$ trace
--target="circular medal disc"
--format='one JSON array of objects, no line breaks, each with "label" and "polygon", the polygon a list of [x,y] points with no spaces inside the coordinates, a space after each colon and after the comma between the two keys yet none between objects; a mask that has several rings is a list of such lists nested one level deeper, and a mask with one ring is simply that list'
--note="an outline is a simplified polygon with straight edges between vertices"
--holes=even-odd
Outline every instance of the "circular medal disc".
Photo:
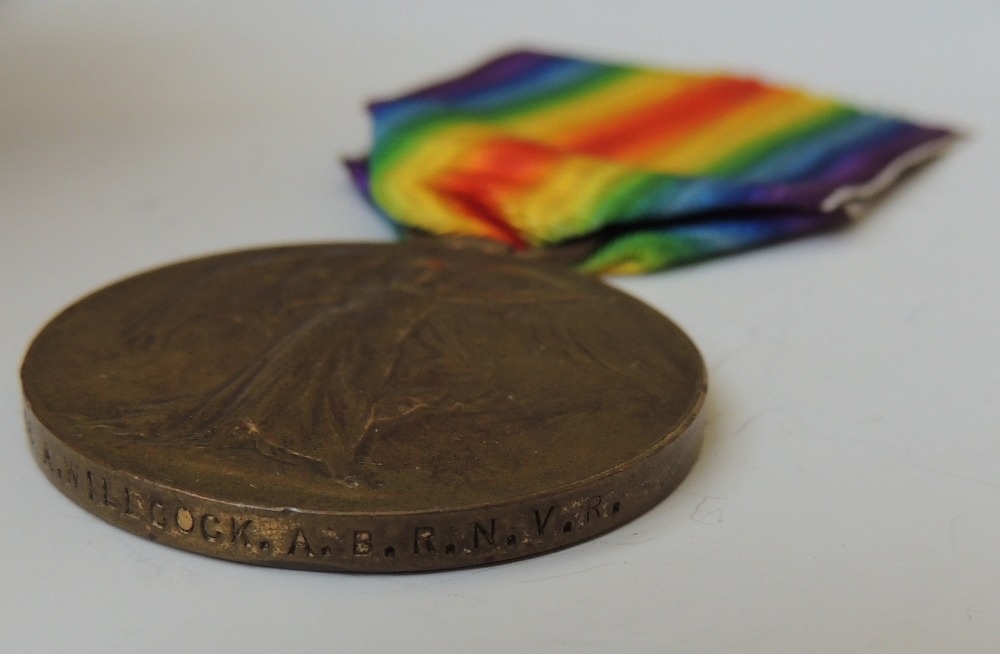
[{"label": "circular medal disc", "polygon": [[706,375],[700,353],[682,331],[654,309],[598,281],[554,264],[437,243],[296,246],[229,253],[172,265],[121,281],[74,304],[51,321],[35,339],[21,368],[29,436],[35,457],[48,479],[75,502],[110,523],[161,544],[239,562],[295,568],[381,572],[447,569],[510,560],[570,545],[622,525],[659,502],[682,480],[697,458]]}]

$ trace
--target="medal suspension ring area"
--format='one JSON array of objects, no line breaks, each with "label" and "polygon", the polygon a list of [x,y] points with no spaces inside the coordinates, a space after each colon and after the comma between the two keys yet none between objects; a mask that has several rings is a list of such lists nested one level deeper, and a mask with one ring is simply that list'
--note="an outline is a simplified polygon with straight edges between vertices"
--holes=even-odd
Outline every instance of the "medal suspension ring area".
[{"label": "medal suspension ring area", "polygon": [[51,482],[78,505],[118,527],[158,543],[238,562],[300,569],[387,572],[449,569],[512,560],[572,545],[622,525],[658,503],[685,478],[698,454],[707,377],[702,359],[689,337],[663,315],[634,298],[563,266],[457,244],[415,243],[307,245],[234,252],[170,265],[111,285],[70,306],[50,322],[32,343],[21,369],[28,434],[35,459]]}]

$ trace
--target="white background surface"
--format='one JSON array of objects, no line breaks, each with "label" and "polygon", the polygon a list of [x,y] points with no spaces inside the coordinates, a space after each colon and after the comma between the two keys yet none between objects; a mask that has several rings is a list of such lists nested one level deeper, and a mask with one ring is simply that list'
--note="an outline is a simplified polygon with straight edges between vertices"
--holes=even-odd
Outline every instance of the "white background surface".
[{"label": "white background surface", "polygon": [[[492,3],[0,2],[0,652],[149,652],[995,652],[1000,640],[1000,326],[1000,109],[1000,8],[994,3],[838,2],[496,2]],[[678,320],[702,348],[711,372],[707,442],[699,463],[678,492],[620,531],[552,555],[486,569],[408,576],[361,576],[258,569],[179,552],[124,533],[79,509],[46,481],[29,456],[21,415],[18,367],[32,335],[65,304],[124,275],[186,257],[241,247],[292,242],[390,239],[390,232],[353,193],[337,157],[364,151],[370,134],[362,103],[464,69],[498,50],[524,44],[663,66],[733,69],[959,128],[971,137],[897,193],[865,222],[846,231],[648,277],[613,280]]]}]

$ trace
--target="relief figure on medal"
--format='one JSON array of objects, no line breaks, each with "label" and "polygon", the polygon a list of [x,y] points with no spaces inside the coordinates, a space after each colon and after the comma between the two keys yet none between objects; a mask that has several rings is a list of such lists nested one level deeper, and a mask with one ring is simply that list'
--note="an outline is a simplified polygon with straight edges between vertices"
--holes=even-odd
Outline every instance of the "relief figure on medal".
[{"label": "relief figure on medal", "polygon": [[[458,425],[454,433],[440,435],[452,442],[481,438],[485,448],[499,442],[499,430],[533,432],[543,446],[546,430],[560,421],[574,424],[597,414],[604,401],[648,403],[658,401],[657,370],[671,364],[646,351],[630,354],[628,343],[613,343],[614,333],[595,339],[593,321],[615,312],[586,289],[537,268],[467,257],[342,257],[336,248],[319,249],[310,255],[258,262],[244,258],[188,279],[134,319],[123,332],[128,356],[169,361],[199,347],[218,380],[209,388],[121,408],[108,406],[86,421],[119,437],[214,450],[246,450],[349,488],[380,488],[380,462],[372,459],[373,448],[406,426],[426,431]],[[608,380],[626,378],[636,392],[624,399],[605,397]],[[442,469],[477,465],[471,456],[442,463]],[[197,378],[191,362],[187,364],[194,389]],[[569,383],[573,393],[552,392]],[[217,350],[207,351],[206,342],[219,344]]]}]

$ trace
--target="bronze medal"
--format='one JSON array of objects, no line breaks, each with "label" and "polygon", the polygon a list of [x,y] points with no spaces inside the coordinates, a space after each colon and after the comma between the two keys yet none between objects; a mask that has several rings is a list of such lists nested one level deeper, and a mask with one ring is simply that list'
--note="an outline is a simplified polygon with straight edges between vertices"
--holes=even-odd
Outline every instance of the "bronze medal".
[{"label": "bronze medal", "polygon": [[41,470],[74,502],[114,525],[151,540],[198,553],[253,564],[311,569],[383,572],[447,569],[515,559],[571,545],[619,526],[658,503],[683,479],[697,457],[707,374],[697,349],[681,330],[651,307],[598,281],[555,264],[433,243],[298,246],[231,253],[171,265],[121,281],[70,306],[47,325],[29,348],[22,370],[29,438]]}]

